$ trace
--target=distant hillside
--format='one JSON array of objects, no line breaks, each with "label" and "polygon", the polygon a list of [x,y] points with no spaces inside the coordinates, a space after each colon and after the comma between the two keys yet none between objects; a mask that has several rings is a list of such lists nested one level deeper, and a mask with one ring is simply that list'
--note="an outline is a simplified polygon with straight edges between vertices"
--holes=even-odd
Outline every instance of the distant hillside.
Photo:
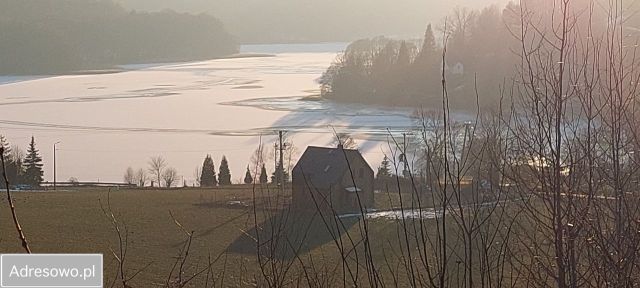
[{"label": "distant hillside", "polygon": [[0,74],[55,74],[88,69],[106,69],[121,64],[179,61],[207,59],[235,53],[237,49],[237,45],[218,20],[211,16],[185,14],[167,11],[150,13],[130,12],[111,1],[85,0],[1,0],[0,5]]},{"label": "distant hillside", "polygon": [[206,12],[222,20],[229,31],[243,43],[293,42],[352,41],[356,39],[384,35],[411,37],[422,35],[428,23],[436,24],[456,6],[475,8],[485,7],[495,3],[503,6],[508,0],[455,0],[437,1],[415,0],[324,0],[320,1],[310,0],[241,0],[118,0],[124,7],[145,11],[160,11],[164,9],[197,13]]}]

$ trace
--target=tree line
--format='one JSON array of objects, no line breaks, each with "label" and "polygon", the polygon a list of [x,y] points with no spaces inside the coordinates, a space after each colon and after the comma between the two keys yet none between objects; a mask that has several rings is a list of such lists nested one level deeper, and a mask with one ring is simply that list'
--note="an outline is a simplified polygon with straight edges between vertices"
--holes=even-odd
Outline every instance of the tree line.
[{"label": "tree line", "polygon": [[[136,170],[131,167],[127,168],[123,177],[124,183],[144,187],[148,186],[155,187],[175,187],[181,184],[184,188],[188,186],[186,182],[178,183],[179,176],[178,171],[174,168],[169,166],[165,158],[161,156],[155,156],[150,158],[147,169],[141,168]],[[201,168],[196,169],[195,174],[195,181],[191,186],[206,187],[226,186],[241,183],[233,183],[232,176],[227,157],[223,155],[220,161],[217,172],[213,158],[209,153],[204,158]],[[266,164],[264,162],[256,164],[260,171],[256,174],[257,170],[253,172],[248,164],[246,170],[242,183],[245,184],[258,184],[279,183],[279,171],[282,171],[285,182],[290,182],[289,172],[282,164],[278,164],[271,175],[268,174]]]},{"label": "tree line", "polygon": [[[43,160],[36,145],[35,139],[32,135],[25,154],[23,149],[16,145],[11,145],[5,136],[0,134],[0,147],[2,147],[2,155],[5,161],[2,172],[6,172],[7,178],[12,187],[26,185],[32,188],[39,187],[44,180]],[[159,155],[150,158],[146,169],[142,168],[136,169],[128,166],[123,177],[124,183],[141,187],[149,186],[154,187],[175,187],[181,184],[186,187],[186,182],[180,183],[180,176],[177,169],[168,165],[167,159]],[[269,175],[262,157],[252,156],[252,163],[259,172],[253,171],[248,164],[242,183],[246,184],[261,183],[259,184],[279,183],[278,175],[283,175],[285,183],[290,181],[289,171],[291,167],[290,159],[294,149],[293,143],[288,141],[288,152],[289,163],[280,163],[275,166],[273,173]],[[226,156],[222,156],[217,173],[212,155],[206,155],[201,168],[196,169],[194,186],[205,187],[222,186],[236,184],[232,182],[232,176]],[[77,182],[76,178],[71,177],[68,182]],[[4,181],[0,181],[0,187],[5,188]],[[263,153],[260,148],[255,153]]]},{"label": "tree line", "polygon": [[7,0],[0,2],[0,74],[56,74],[93,69],[111,69],[120,64],[155,63],[210,59],[236,53],[238,49],[233,37],[226,32],[221,22],[215,18],[204,14],[194,15],[174,12],[169,10],[155,13],[143,13],[126,10],[112,1],[54,0]]},{"label": "tree line", "polygon": [[[32,136],[25,155],[24,151],[18,146],[11,146],[7,139],[2,135],[0,135],[0,147],[2,147],[2,156],[5,161],[5,165],[0,167],[7,176],[10,184],[14,186],[21,185],[26,185],[34,187],[39,186],[43,179],[43,162],[38,149],[37,149],[34,136],[33,138]],[[0,187],[6,188],[5,182],[1,180]]]}]

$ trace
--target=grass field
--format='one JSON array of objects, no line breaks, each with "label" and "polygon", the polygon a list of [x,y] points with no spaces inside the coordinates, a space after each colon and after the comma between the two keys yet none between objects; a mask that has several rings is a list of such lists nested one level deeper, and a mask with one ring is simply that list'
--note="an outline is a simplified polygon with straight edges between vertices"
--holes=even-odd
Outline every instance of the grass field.
[{"label": "grass field", "polygon": [[[240,206],[235,207],[227,206],[227,202],[232,200],[247,201],[251,199],[251,189],[218,189],[212,190],[186,189],[182,190],[112,190],[110,194],[112,209],[118,219],[124,223],[129,233],[128,266],[133,270],[150,265],[145,271],[135,278],[134,283],[152,283],[161,285],[165,280],[185,240],[185,235],[174,222],[169,212],[187,229],[196,231],[191,250],[194,262],[203,265],[208,254],[217,254],[223,251],[253,223],[253,219],[248,208]],[[116,269],[110,249],[118,250],[117,234],[100,206],[107,206],[107,189],[83,189],[52,192],[24,192],[14,193],[15,202],[21,223],[34,253],[104,253],[106,279],[113,279]],[[22,252],[14,229],[10,220],[11,215],[3,197],[0,212],[0,249],[1,253]],[[238,258],[230,261],[243,261],[246,259]]]},{"label": "grass field", "polygon": [[[100,253],[105,255],[105,284],[116,278],[118,265],[113,256],[113,252],[118,253],[118,238],[111,222],[104,212],[109,197],[112,212],[128,231],[126,265],[129,276],[144,268],[131,283],[136,287],[163,286],[181,250],[186,242],[187,236],[175,222],[171,215],[187,230],[195,232],[190,250],[187,272],[192,273],[207,266],[208,258],[222,255],[212,268],[224,287],[256,286],[254,277],[259,273],[254,241],[247,235],[255,235],[255,221],[264,223],[268,215],[276,215],[281,212],[276,210],[258,213],[254,219],[252,187],[239,186],[227,188],[207,189],[139,190],[122,190],[102,188],[63,188],[55,192],[13,192],[18,215],[34,253]],[[340,262],[334,242],[324,225],[313,226],[311,235],[298,241],[306,246],[302,251],[327,263]],[[18,253],[22,252],[4,196],[0,202],[0,253]],[[377,195],[382,205],[392,205],[388,195]],[[288,220],[301,228],[306,227],[299,218],[292,217]],[[272,196],[261,198],[259,193],[256,198],[259,207],[261,200],[274,201]],[[357,230],[356,219],[348,224],[347,228]],[[199,286],[206,280],[204,276],[193,282]],[[395,234],[395,229],[380,226],[385,230]],[[340,265],[325,265],[333,270]]]}]

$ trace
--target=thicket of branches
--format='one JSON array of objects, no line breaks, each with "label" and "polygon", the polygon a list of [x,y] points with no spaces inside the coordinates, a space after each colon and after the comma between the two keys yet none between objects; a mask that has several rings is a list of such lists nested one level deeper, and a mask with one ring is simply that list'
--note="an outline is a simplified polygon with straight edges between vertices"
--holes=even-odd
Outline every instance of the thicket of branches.
[{"label": "thicket of branches", "polygon": [[[329,284],[316,281],[317,268],[309,268],[310,256],[297,255],[301,272],[293,269],[290,276],[312,287],[346,286],[481,287],[632,287],[638,284],[640,221],[639,198],[637,87],[640,76],[637,66],[637,39],[624,24],[629,8],[616,1],[588,3],[568,0],[523,1],[518,5],[509,5],[511,17],[505,26],[518,44],[515,76],[504,82],[499,91],[500,108],[489,111],[479,108],[482,95],[476,86],[473,100],[477,113],[475,121],[468,123],[456,122],[452,116],[450,85],[446,69],[441,70],[440,110],[416,112],[417,125],[409,146],[390,134],[390,149],[395,174],[411,181],[410,189],[400,189],[400,215],[393,226],[396,237],[389,239],[362,208],[361,219],[353,228],[331,211],[318,211],[312,216],[321,218],[328,232],[343,231],[332,235],[336,250],[341,256],[333,270],[338,276]],[[441,66],[445,68],[450,60],[448,47],[456,35],[444,33]],[[400,177],[396,176],[396,184],[401,185]],[[290,262],[277,262],[294,266]]]}]

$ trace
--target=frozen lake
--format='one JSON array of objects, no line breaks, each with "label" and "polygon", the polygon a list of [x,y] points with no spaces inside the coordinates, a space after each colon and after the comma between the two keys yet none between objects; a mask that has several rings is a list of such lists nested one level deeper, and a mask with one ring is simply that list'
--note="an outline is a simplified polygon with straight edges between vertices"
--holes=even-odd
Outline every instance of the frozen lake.
[{"label": "frozen lake", "polygon": [[[316,81],[330,64],[344,44],[329,43],[312,45],[257,45],[243,47],[242,52],[269,53],[273,57],[260,57],[225,59],[189,63],[171,64],[112,74],[41,77],[0,77],[0,133],[5,135],[11,143],[26,148],[32,134],[45,161],[45,180],[52,180],[52,144],[58,141],[58,181],[65,181],[73,176],[82,181],[121,181],[126,167],[145,168],[150,157],[161,154],[190,185],[206,154],[212,154],[217,167],[223,154],[229,159],[234,182],[242,179],[253,152],[261,141],[266,144],[267,155],[273,155],[273,145],[277,130],[287,130],[299,154],[309,145],[329,145],[332,141],[333,130],[353,134],[374,170],[379,164],[388,145],[385,141],[388,128],[394,131],[402,131],[411,126],[411,109],[383,109],[365,106],[337,104],[325,101],[310,101],[303,98],[319,94],[319,86]],[[267,159],[269,173],[273,170],[273,159]]]}]

